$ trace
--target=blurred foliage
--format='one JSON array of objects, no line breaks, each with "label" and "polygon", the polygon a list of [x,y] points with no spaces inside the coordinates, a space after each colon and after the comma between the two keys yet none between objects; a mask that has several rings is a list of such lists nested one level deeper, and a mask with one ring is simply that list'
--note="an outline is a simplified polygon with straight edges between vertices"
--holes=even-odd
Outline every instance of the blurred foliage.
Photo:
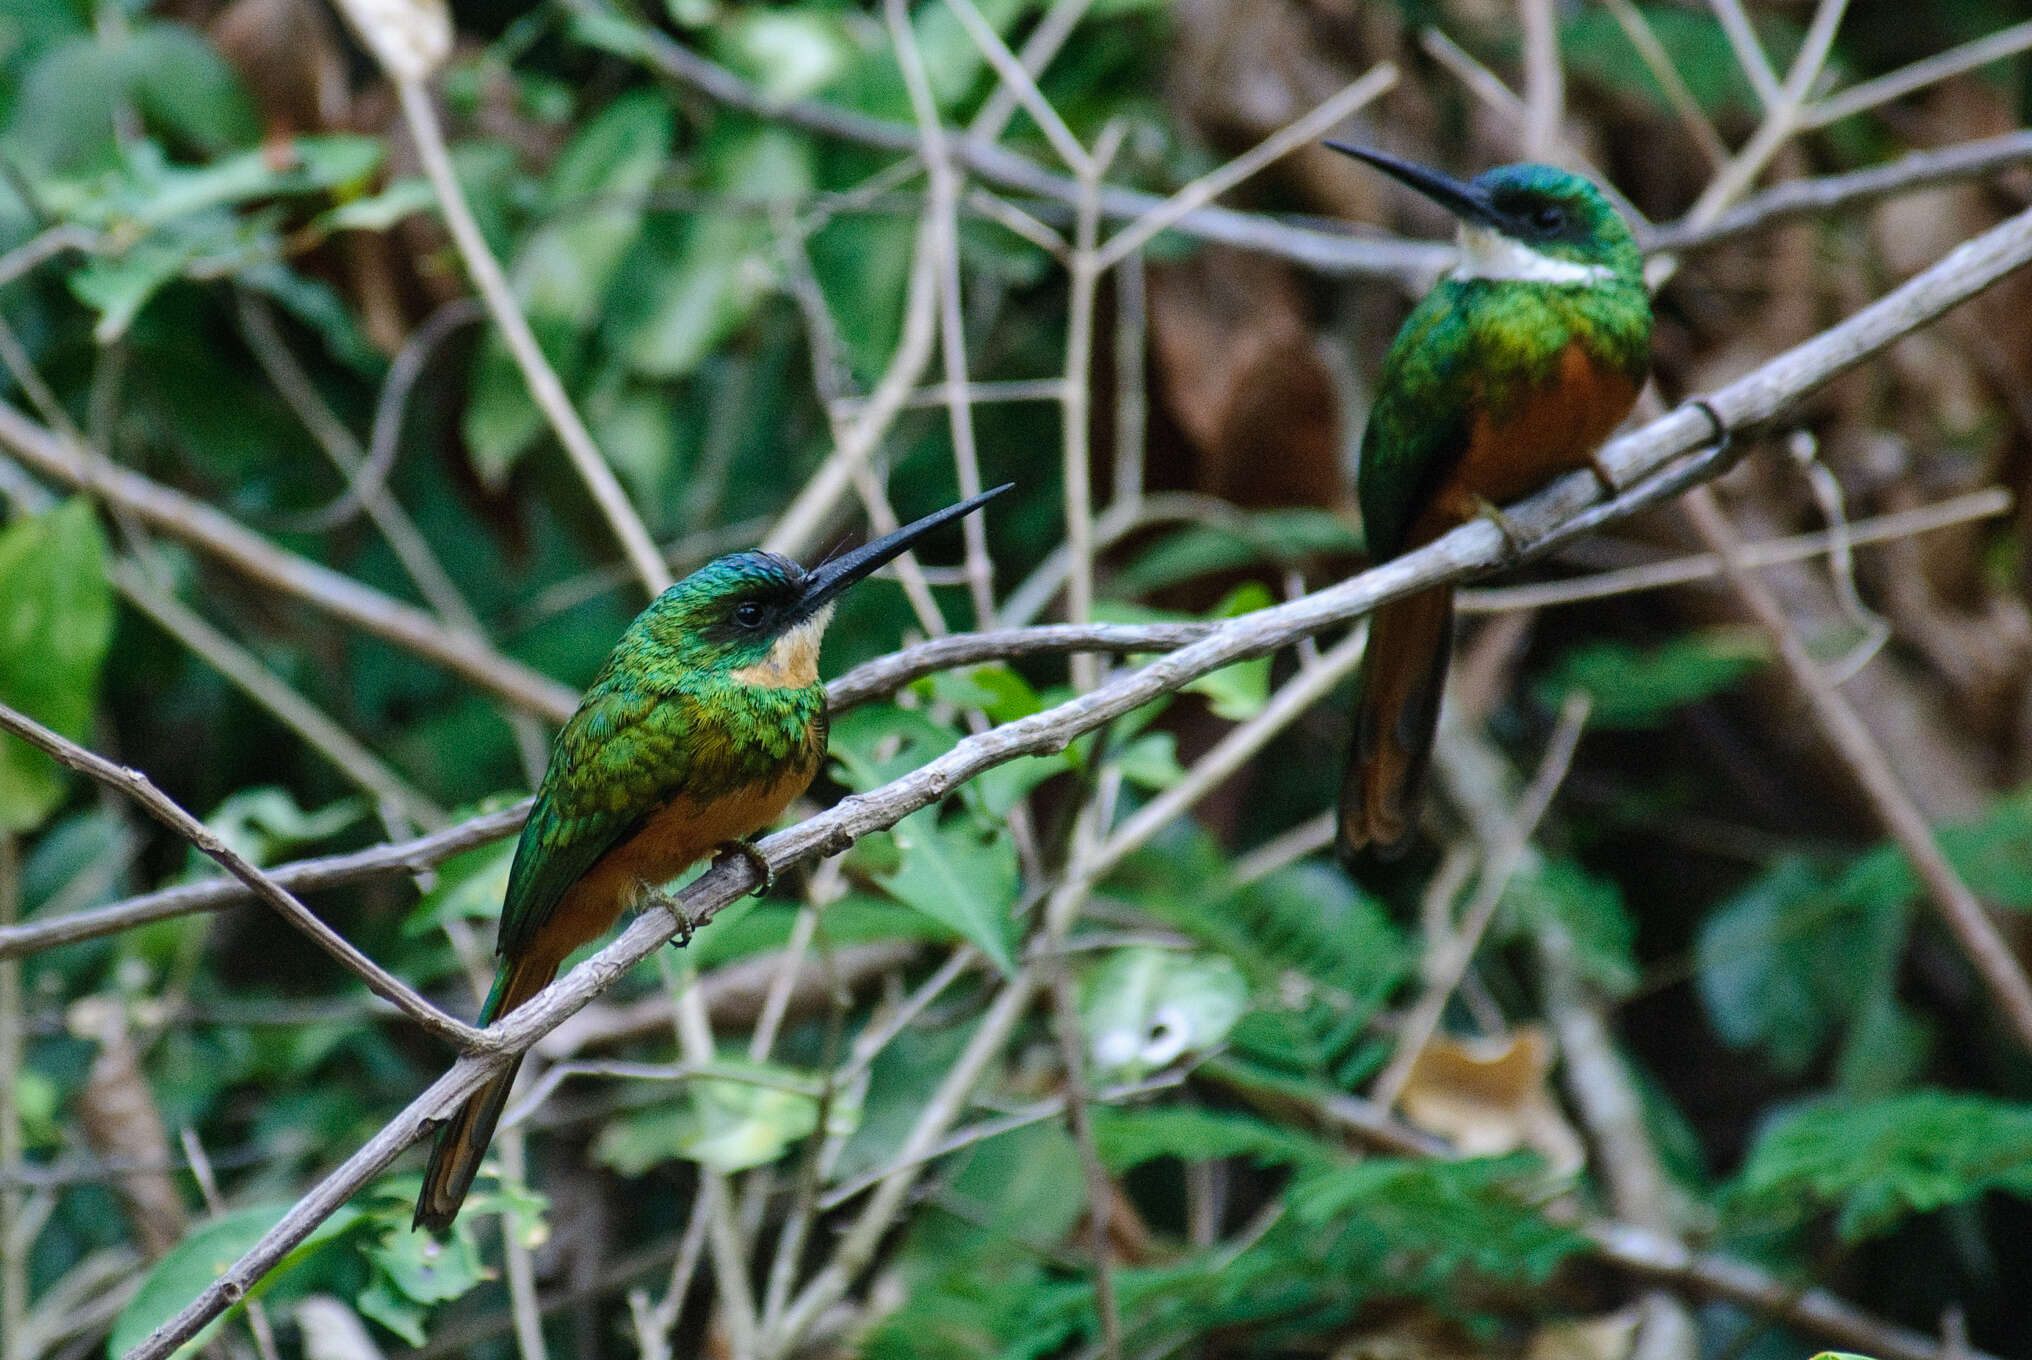
[{"label": "blurred foliage", "polygon": [[[1091,1225],[1105,1208],[1124,1355],[1537,1355],[1634,1295],[1588,1259],[1608,1188],[1564,1110],[1544,1070],[1512,1101],[1448,1089],[1490,1139],[1459,1159],[1377,1155],[1334,1118],[1387,1064],[1430,969],[1442,854],[1347,873],[1319,853],[1259,855],[1331,802],[1345,736],[1344,691],[1264,746],[1244,772],[1099,875],[1067,947],[1069,1013],[1038,1007],[993,1054],[968,1056],[1004,980],[1029,969],[1088,798],[1125,817],[1168,788],[1295,673],[1286,655],[1231,665],[1065,749],[1004,764],[623,978],[594,1013],[613,1028],[521,1123],[528,1162],[496,1155],[445,1242],[411,1232],[414,1153],[324,1223],[262,1287],[286,1355],[316,1354],[290,1310],[315,1294],[340,1299],[381,1343],[486,1357],[512,1355],[501,1235],[532,1253],[554,1354],[630,1354],[716,1176],[750,1232],[792,1224],[795,1194],[817,1199],[781,1269],[822,1264],[962,1060],[976,1062],[961,1118],[823,1338],[839,1354],[1037,1357],[1099,1353]],[[499,336],[443,310],[470,290],[384,84],[312,0],[0,0],[0,252],[67,235],[0,297],[8,403],[318,566],[434,612],[447,586],[504,656],[582,686],[643,600]],[[1806,756],[1762,642],[1702,604],[1646,598],[1550,612],[1485,673],[1488,736],[1519,769],[1534,762],[1566,696],[1590,696],[1589,738],[1501,905],[1448,1031],[1523,1030],[1551,1005],[1537,945],[1553,940],[1606,1015],[1687,1229],[1799,1286],[1823,1284],[1917,1330],[1960,1307],[1978,1346],[2032,1350],[2018,1279],[2032,1268],[2032,1069],[1929,914],[1903,855],[1861,828],[1843,777]],[[650,529],[680,569],[761,540],[885,371],[902,334],[925,185],[890,153],[719,107],[648,68],[651,29],[727,67],[773,104],[802,99],[909,127],[914,115],[878,6],[837,1],[521,5],[457,4],[460,44],[435,86],[459,180],[537,336]],[[42,1355],[119,1354],[180,1306],[442,1071],[447,1058],[269,914],[247,909],[177,917],[23,958],[1,1112],[25,1147],[26,1278]],[[448,823],[514,801],[540,774],[546,736],[483,690],[0,455],[0,701],[142,771],[258,864],[356,850],[423,830],[231,679],[216,644],[155,623],[133,582],[174,598],[356,738]],[[1363,551],[1345,478],[1377,356],[1405,301],[1373,280],[1256,280],[1236,258],[1168,234],[1149,253],[1148,490],[1192,493],[1120,531],[1100,557],[1095,617],[1119,621],[1229,618],[1351,573]],[[1111,181],[1169,193],[1386,55],[1407,73],[1359,134],[1459,168],[1514,152],[1415,42],[1430,22],[1509,78],[1522,51],[1510,5],[1096,2],[1038,85],[1083,143],[1120,128]],[[1895,568],[1939,584],[1917,624],[1881,574],[1862,583],[1898,626],[1885,657],[1983,758],[1940,839],[1971,887],[2014,928],[2032,905],[2032,731],[2022,670],[1982,690],[1980,644],[2016,637],[2028,578],[2022,526]],[[1794,341],[1895,275],[1887,238],[1844,219],[1803,227],[1781,266],[1768,237],[1690,263],[1660,302],[1659,382],[1676,395]],[[2022,359],[1992,323],[1997,350],[1904,370],[1804,412],[1861,500],[2032,475],[2004,382]],[[133,807],[0,737],[0,900],[32,924],[217,872]],[[496,841],[407,876],[316,892],[313,908],[390,969],[470,1014],[513,848]],[[1684,210],[1710,170],[1608,6],[1557,6],[1572,125],[1654,221]],[[821,801],[878,788],[964,739],[1071,697],[1062,660],[1028,659],[945,672],[835,718]],[[958,226],[968,367],[977,382],[1056,380],[1063,371],[1068,294],[1053,253],[969,206]],[[1063,490],[1058,406],[1000,399],[975,406],[982,478],[1020,484],[985,520],[998,596],[1052,609]],[[1784,174],[1842,170],[2023,121],[2023,59],[1970,75],[1937,105],[1916,101],[1808,137]],[[1831,79],[1850,83],[2020,19],[2010,0],[1857,4],[1835,43]],[[1702,113],[1736,146],[1761,107],[1710,9],[1636,5]],[[876,460],[900,517],[945,503],[959,485],[945,411],[913,405],[891,427]],[[951,7],[930,1],[910,12],[943,125],[964,128],[996,81]],[[893,583],[845,598],[824,661],[834,675],[925,630]],[[1321,216],[1396,212],[1313,169],[1279,168],[1236,201]],[[302,423],[305,394],[365,448],[441,582]],[[1719,1306],[1700,1315],[1706,1354],[1805,1355],[1813,1338]],[[720,1008],[712,1063],[679,1063],[672,992],[694,984]],[[1781,74],[1806,33],[1800,6],[1751,4],[1753,26]],[[675,1354],[719,1353],[705,1268],[678,1323]],[[1019,49],[1048,11],[1042,0],[981,0],[985,21]],[[1327,452],[1323,487],[1265,491],[1305,438]],[[175,1230],[151,1260],[141,1202],[158,1167]],[[1097,462],[1112,458],[1119,377],[1094,384]],[[940,574],[932,593],[952,629],[977,625],[966,589]],[[2020,180],[1947,221],[1945,245],[1991,221]],[[785,993],[756,980],[790,948],[817,962]],[[1020,111],[1004,141],[1049,165],[1048,140]],[[211,1354],[251,1355],[239,1311],[210,1333]],[[964,949],[949,987],[907,1013],[903,1001]],[[1252,384],[1193,383],[1195,353]],[[1763,487],[1774,524],[1815,514]],[[1110,284],[1097,349],[1130,309]],[[856,529],[844,511],[824,523],[814,555]],[[1094,1142],[1084,1150],[1063,1111],[1078,1096]],[[201,1192],[190,1149],[204,1151],[221,1199]]]}]

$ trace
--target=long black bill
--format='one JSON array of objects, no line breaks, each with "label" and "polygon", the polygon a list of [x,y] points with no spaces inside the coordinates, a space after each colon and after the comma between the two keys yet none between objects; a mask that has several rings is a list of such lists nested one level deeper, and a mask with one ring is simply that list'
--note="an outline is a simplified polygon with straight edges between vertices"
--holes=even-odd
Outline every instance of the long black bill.
[{"label": "long black bill", "polygon": [[803,592],[796,605],[796,616],[814,613],[858,581],[882,567],[909,548],[918,539],[945,524],[965,516],[1015,485],[1006,483],[921,518],[844,555],[832,559],[812,569],[806,576]]},{"label": "long black bill", "polygon": [[1483,192],[1472,185],[1421,164],[1348,143],[1326,141],[1329,148],[1372,165],[1443,206],[1457,217],[1477,224],[1501,229],[1502,218]]}]

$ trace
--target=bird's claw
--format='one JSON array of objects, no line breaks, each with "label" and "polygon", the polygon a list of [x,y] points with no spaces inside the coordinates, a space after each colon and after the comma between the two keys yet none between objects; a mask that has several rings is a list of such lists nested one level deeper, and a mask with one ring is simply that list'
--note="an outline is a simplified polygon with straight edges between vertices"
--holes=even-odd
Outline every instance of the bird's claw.
[{"label": "bird's claw", "polygon": [[759,897],[765,896],[775,887],[775,874],[767,859],[753,842],[746,839],[737,838],[723,843],[719,848],[720,855],[734,854],[743,858],[757,870],[761,877],[761,882],[752,895]]},{"label": "bird's claw", "polygon": [[1686,399],[1684,404],[1700,412],[1708,420],[1713,432],[1713,437],[1709,442],[1718,451],[1727,448],[1733,439],[1733,431],[1722,417],[1706,399],[1698,397]]},{"label": "bird's claw", "polygon": [[680,900],[657,889],[650,889],[646,899],[650,904],[666,910],[677,921],[677,932],[671,941],[672,947],[681,949],[688,946],[696,931],[698,924]]},{"label": "bird's claw", "polygon": [[1605,499],[1613,500],[1622,494],[1623,488],[1612,472],[1601,460],[1598,453],[1590,453],[1588,457],[1589,467],[1602,491]]},{"label": "bird's claw", "polygon": [[1530,542],[1528,534],[1495,503],[1484,498],[1477,498],[1476,511],[1480,516],[1489,520],[1500,532],[1506,544],[1506,557],[1513,561],[1521,558]]}]

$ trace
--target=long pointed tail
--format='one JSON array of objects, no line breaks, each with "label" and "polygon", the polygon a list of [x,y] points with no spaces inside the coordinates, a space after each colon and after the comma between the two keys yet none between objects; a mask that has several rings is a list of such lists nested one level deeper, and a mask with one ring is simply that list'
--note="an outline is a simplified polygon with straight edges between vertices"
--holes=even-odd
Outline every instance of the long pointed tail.
[{"label": "long pointed tail", "polygon": [[1349,856],[1370,845],[1386,859],[1400,853],[1417,816],[1451,652],[1453,609],[1453,587],[1439,587],[1387,604],[1374,613],[1355,706],[1352,743],[1340,793],[1338,842],[1342,855]]},{"label": "long pointed tail", "polygon": [[[520,1058],[475,1092],[439,1132],[425,1172],[412,1227],[422,1227],[439,1234],[450,1227],[477,1174],[520,1067]],[[557,972],[555,961],[525,957],[505,963],[481,1012],[480,1023],[485,1025],[522,1004],[548,984]]]}]

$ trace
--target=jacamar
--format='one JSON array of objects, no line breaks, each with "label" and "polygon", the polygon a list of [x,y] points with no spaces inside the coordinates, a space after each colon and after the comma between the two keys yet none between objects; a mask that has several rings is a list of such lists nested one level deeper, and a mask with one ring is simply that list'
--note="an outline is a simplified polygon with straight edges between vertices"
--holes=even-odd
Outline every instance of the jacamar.
[{"label": "jacamar", "polygon": [[[808,571],[784,556],[755,550],[721,557],[669,587],[629,625],[558,738],[512,861],[498,933],[499,972],[478,1019],[485,1026],[526,1002],[553,979],[564,959],[693,863],[720,849],[755,855],[746,838],[773,821],[813,781],[827,751],[828,717],[816,665],[823,633],[839,594],[897,556],[926,533],[971,512],[1008,488],[1006,484],[920,519]],[[513,1084],[519,1060],[474,1093],[437,1134],[413,1223],[439,1233],[450,1225],[470,1188]]]},{"label": "jacamar", "polygon": [[[1513,542],[1516,534],[1497,506],[1531,493],[1559,474],[1591,466],[1611,493],[1615,483],[1594,458],[1601,444],[1629,412],[1647,374],[1652,317],[1639,249],[1628,225],[1597,188],[1579,175],[1541,164],[1502,165],[1467,182],[1372,149],[1328,143],[1384,171],[1448,209],[1459,220],[1458,263],[1413,309],[1386,353],[1360,449],[1357,491],[1371,560],[1380,562],[1409,551],[1478,516],[1490,516]],[[1352,747],[1340,794],[1338,843],[1344,858],[1370,845],[1386,857],[1400,851],[1416,817],[1452,645],[1453,589],[1432,588],[1384,605],[1373,614],[1354,713]]]}]

